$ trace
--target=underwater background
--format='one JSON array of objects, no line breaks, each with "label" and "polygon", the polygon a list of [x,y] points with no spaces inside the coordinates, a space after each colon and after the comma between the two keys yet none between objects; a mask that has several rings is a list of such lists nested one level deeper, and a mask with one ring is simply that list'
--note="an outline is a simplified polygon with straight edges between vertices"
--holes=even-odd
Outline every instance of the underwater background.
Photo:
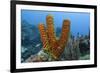
[{"label": "underwater background", "polygon": [[[46,27],[46,17],[49,13],[50,14],[53,16],[54,22],[54,26],[56,34],[56,37],[59,38],[61,34],[63,20],[65,19],[69,19],[71,22],[70,31],[72,42],[74,38],[75,39],[79,39],[79,43],[78,47],[79,46],[78,50],[80,54],[78,57],[80,57],[76,60],[86,60],[90,58],[90,15],[89,13],[77,12],[58,12],[52,11],[54,12],[48,11],[43,11],[27,10],[21,10],[21,62],[25,62],[27,59],[33,55],[35,55],[41,51],[43,46],[41,41],[40,34],[38,29],[38,25],[39,23],[43,23]],[[64,58],[59,60],[74,60],[76,59],[69,58],[65,58],[64,55],[62,55],[63,57]],[[70,54],[67,49],[67,51],[64,52],[69,54],[68,55]]]}]

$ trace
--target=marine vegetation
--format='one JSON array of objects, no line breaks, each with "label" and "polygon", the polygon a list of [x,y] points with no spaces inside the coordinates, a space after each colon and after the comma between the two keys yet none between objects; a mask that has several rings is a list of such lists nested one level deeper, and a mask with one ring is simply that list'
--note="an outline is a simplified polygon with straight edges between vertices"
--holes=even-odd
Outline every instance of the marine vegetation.
[{"label": "marine vegetation", "polygon": [[46,22],[47,26],[46,28],[43,23],[40,23],[38,26],[40,32],[41,40],[43,44],[43,50],[50,54],[51,56],[54,60],[58,60],[60,56],[64,50],[65,47],[67,42],[68,42],[68,38],[70,30],[70,20],[66,19],[63,21],[63,23],[61,35],[59,39],[56,38],[54,27],[53,16],[52,15],[48,15],[46,18]]}]

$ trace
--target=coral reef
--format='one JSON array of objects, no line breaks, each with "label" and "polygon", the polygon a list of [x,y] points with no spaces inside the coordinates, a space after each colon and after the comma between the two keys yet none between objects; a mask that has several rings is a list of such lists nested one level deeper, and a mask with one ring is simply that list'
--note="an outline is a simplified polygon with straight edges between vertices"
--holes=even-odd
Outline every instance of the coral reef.
[{"label": "coral reef", "polygon": [[66,20],[63,21],[62,31],[61,34],[60,39],[56,39],[54,27],[53,16],[51,15],[47,15],[46,20],[47,27],[44,26],[44,24],[40,23],[38,26],[40,33],[41,39],[43,46],[44,49],[42,50],[44,50],[50,54],[54,60],[58,60],[60,56],[64,50],[65,46],[68,41],[69,34],[70,30],[70,21],[66,19]]},{"label": "coral reef", "polygon": [[[21,29],[22,27],[21,32],[21,63],[28,62],[26,63],[31,62],[40,62],[55,61],[55,60],[59,61],[63,61],[67,60],[65,61],[78,60],[89,60],[90,58],[90,30],[89,33],[85,34],[77,32],[78,33],[73,33],[72,29],[70,32],[70,21],[68,20],[63,20],[62,24],[62,28],[60,27],[54,28],[54,20],[52,15],[48,15],[46,18],[46,23],[47,26],[44,25],[46,24],[41,23],[40,23],[37,28],[37,25],[34,25],[29,23],[25,20],[22,20],[21,25]],[[75,28],[77,31],[77,26]],[[59,23],[59,22],[60,21],[56,22]],[[56,28],[56,32],[55,30]],[[75,35],[76,34],[78,35]]]}]

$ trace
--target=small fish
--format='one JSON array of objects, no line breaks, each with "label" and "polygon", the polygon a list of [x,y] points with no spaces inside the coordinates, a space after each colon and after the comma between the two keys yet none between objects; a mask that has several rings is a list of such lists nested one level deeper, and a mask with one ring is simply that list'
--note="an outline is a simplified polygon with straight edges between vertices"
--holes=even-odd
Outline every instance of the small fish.
[{"label": "small fish", "polygon": [[42,44],[38,44],[34,47],[38,47]]}]

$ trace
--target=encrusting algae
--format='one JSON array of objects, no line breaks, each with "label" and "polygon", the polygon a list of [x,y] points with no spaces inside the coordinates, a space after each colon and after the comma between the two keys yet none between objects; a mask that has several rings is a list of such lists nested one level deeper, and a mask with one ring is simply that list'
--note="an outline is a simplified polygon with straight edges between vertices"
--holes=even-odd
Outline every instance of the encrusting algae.
[{"label": "encrusting algae", "polygon": [[59,39],[56,39],[56,36],[54,28],[53,16],[51,15],[47,15],[46,20],[47,27],[43,26],[45,25],[41,23],[38,25],[38,28],[40,32],[41,39],[43,46],[44,49],[43,50],[47,51],[49,54],[50,52],[50,54],[54,60],[58,60],[60,56],[63,52],[66,44],[68,42],[68,38],[70,30],[70,21],[67,19],[63,21],[63,23],[61,35]]}]

